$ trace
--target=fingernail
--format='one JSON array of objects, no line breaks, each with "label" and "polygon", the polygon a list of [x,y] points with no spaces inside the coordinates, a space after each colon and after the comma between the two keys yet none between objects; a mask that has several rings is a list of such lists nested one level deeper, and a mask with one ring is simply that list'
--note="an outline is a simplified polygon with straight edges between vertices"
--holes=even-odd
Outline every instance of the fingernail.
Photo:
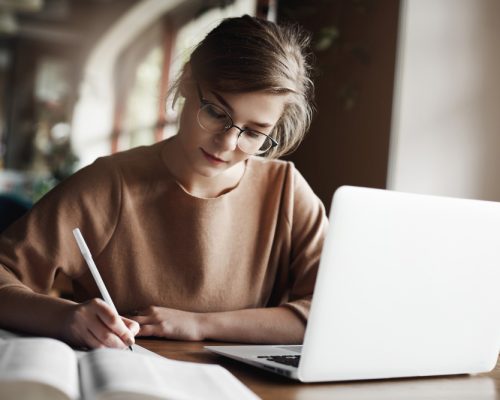
[{"label": "fingernail", "polygon": [[135,344],[135,340],[132,337],[128,336],[127,338],[126,336],[126,341],[124,342],[128,345],[126,346],[130,346],[134,344]]}]

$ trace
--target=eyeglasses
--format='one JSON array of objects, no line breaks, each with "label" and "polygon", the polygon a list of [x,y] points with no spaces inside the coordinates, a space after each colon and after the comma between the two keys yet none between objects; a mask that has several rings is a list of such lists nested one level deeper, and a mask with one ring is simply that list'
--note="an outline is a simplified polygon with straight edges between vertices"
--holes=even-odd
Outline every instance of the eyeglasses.
[{"label": "eyeglasses", "polygon": [[223,108],[204,99],[200,86],[197,83],[197,87],[200,103],[200,107],[197,116],[199,125],[205,130],[211,133],[218,134],[223,133],[234,127],[239,130],[237,141],[238,148],[245,153],[251,155],[257,155],[262,154],[274,147],[278,146],[278,142],[268,135],[255,130],[243,129],[235,125],[230,115]]}]

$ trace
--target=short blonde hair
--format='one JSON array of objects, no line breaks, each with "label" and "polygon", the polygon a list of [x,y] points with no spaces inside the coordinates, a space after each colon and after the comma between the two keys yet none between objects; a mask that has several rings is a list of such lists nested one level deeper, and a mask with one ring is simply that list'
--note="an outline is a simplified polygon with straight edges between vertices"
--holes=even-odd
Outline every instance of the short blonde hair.
[{"label": "short blonde hair", "polygon": [[296,25],[278,25],[272,22],[245,15],[241,17],[225,19],[215,28],[196,46],[172,90],[177,95],[188,65],[191,69],[193,79],[206,83],[215,90],[230,93],[239,93],[261,91],[278,94],[288,94],[288,99],[283,113],[271,134],[280,144],[263,155],[270,158],[277,158],[295,150],[302,140],[310,125],[312,119],[314,87],[311,77],[310,54],[308,50],[311,37]]}]

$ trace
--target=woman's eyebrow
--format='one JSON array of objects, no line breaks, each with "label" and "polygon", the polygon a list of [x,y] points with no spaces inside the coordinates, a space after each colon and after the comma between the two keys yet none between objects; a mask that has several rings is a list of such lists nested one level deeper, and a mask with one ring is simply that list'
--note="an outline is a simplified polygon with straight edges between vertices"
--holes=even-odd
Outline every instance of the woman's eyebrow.
[{"label": "woman's eyebrow", "polygon": [[221,95],[213,91],[210,91],[224,107],[226,107],[230,112],[234,112],[233,108],[230,105]]},{"label": "woman's eyebrow", "polygon": [[247,124],[252,125],[254,125],[259,127],[260,128],[268,128],[273,126],[273,124],[268,123],[264,123],[252,121],[251,121]]},{"label": "woman's eyebrow", "polygon": [[[234,110],[231,106],[224,98],[224,97],[217,93],[213,91],[210,91],[222,105],[232,113],[234,113]],[[257,122],[251,121],[247,124],[257,126],[261,128],[268,128],[273,126],[273,124],[267,123]]]}]

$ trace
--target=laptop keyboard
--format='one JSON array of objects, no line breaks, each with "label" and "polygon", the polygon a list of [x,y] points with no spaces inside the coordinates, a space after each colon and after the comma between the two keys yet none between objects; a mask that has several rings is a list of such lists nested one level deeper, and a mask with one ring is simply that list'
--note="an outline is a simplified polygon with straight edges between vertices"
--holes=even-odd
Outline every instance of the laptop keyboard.
[{"label": "laptop keyboard", "polygon": [[267,360],[276,362],[282,364],[295,367],[298,367],[300,359],[300,355],[283,355],[281,356],[258,356],[258,358],[262,358]]}]

